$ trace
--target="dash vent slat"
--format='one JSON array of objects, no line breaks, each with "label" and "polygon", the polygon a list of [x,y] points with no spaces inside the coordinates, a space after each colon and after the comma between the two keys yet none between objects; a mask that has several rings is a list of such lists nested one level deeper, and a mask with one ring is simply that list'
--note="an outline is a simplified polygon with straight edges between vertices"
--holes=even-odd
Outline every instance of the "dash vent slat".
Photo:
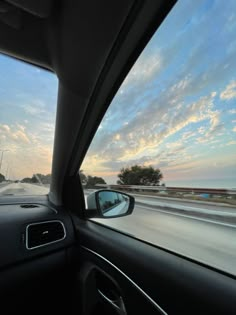
[{"label": "dash vent slat", "polygon": [[33,204],[24,204],[19,206],[22,208],[37,208],[40,206]]}]

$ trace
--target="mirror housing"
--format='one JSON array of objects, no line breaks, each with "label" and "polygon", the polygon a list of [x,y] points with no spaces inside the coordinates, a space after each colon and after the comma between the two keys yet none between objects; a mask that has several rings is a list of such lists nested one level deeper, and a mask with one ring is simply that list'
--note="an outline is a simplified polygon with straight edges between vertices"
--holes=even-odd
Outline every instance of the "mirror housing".
[{"label": "mirror housing", "polygon": [[87,211],[85,209],[86,217],[95,218],[113,218],[125,216],[130,215],[133,211],[135,203],[135,199],[131,196],[122,192],[113,190],[109,190],[100,190],[93,192],[87,196]]}]

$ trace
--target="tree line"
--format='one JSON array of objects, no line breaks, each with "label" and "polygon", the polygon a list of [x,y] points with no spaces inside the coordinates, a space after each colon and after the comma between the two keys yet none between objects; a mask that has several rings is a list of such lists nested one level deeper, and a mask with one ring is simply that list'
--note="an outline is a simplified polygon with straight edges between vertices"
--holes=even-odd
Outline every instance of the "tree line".
[{"label": "tree line", "polygon": [[87,177],[84,173],[82,169],[81,171],[80,169],[79,174],[82,185],[86,188],[93,188],[97,185],[95,184],[106,184],[105,180],[101,177],[93,176],[88,175]]},{"label": "tree line", "polygon": [[134,185],[153,186],[159,186],[160,184],[160,180],[163,179],[163,175],[158,167],[156,169],[151,166],[145,166],[135,165],[130,167],[124,168],[121,169],[119,174],[118,175],[119,181],[118,179],[117,184],[122,185]]},{"label": "tree line", "polygon": [[[163,175],[159,168],[154,168],[151,166],[146,166],[134,165],[130,167],[122,168],[117,176],[118,176],[117,185],[132,185],[153,186],[159,186],[161,182],[159,181],[163,179]],[[82,185],[86,188],[94,188],[98,184],[106,184],[106,181],[102,177],[87,175],[80,169],[79,174]],[[30,177],[26,177],[21,180],[21,182],[26,183],[31,183],[50,184],[51,180],[51,174],[45,175],[38,173]],[[5,177],[0,173],[0,182],[4,181]]]},{"label": "tree line", "polygon": [[6,180],[4,175],[0,173],[0,183]]},{"label": "tree line", "polygon": [[51,182],[51,174],[44,175],[39,173],[38,173],[36,174],[35,174],[31,177],[26,177],[21,180],[21,182],[26,183],[34,183],[32,184],[38,183],[46,185],[46,184],[50,184]]},{"label": "tree line", "polygon": [[[118,176],[117,184],[120,185],[131,185],[154,186],[159,186],[160,184],[160,180],[164,179],[163,178],[163,175],[159,168],[154,168],[151,166],[145,166],[135,165],[130,167],[122,168],[117,176]],[[106,184],[105,180],[101,177],[86,176],[83,171],[81,169],[79,173],[82,184],[87,188],[91,188],[95,186],[97,184]]]}]

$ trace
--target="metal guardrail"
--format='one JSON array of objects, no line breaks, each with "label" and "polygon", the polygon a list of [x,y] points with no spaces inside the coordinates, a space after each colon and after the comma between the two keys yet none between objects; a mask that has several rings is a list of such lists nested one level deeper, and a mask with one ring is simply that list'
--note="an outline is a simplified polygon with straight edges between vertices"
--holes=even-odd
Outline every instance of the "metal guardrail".
[{"label": "metal guardrail", "polygon": [[236,189],[211,188],[201,188],[181,187],[176,187],[156,186],[151,186],[131,185],[123,185],[95,184],[96,187],[112,189],[124,190],[153,191],[176,193],[180,192],[181,193],[201,194],[218,195],[236,195]]}]

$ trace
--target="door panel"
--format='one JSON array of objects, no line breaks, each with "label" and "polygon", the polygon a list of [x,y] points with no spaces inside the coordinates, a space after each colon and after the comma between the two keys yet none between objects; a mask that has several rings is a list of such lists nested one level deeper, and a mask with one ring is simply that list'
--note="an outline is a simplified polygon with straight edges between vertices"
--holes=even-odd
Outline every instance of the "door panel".
[{"label": "door panel", "polygon": [[160,311],[160,310],[156,303],[147,297],[143,291],[131,281],[130,281],[116,268],[102,258],[91,252],[87,248],[82,248],[80,257],[83,256],[84,263],[81,265],[80,274],[80,291],[83,295],[83,314],[89,315],[92,314],[100,314],[100,313],[112,315],[118,315],[137,314],[138,311],[142,313],[147,311],[147,314],[165,314],[165,312]]},{"label": "door panel", "polygon": [[[106,310],[109,306],[99,294],[98,291],[97,271],[106,276],[118,289],[123,299],[127,314],[143,313],[148,314],[206,314],[210,313],[219,314],[236,314],[236,307],[234,302],[236,298],[236,284],[235,279],[199,264],[128,236],[103,226],[91,221],[86,221],[75,219],[75,224],[79,242],[78,253],[79,251],[80,262],[78,268],[80,287],[85,288],[82,302],[84,314],[88,315],[93,314],[98,314],[95,309],[101,304],[109,314],[117,314],[114,309]],[[92,309],[88,307],[91,301],[95,302]]]}]

